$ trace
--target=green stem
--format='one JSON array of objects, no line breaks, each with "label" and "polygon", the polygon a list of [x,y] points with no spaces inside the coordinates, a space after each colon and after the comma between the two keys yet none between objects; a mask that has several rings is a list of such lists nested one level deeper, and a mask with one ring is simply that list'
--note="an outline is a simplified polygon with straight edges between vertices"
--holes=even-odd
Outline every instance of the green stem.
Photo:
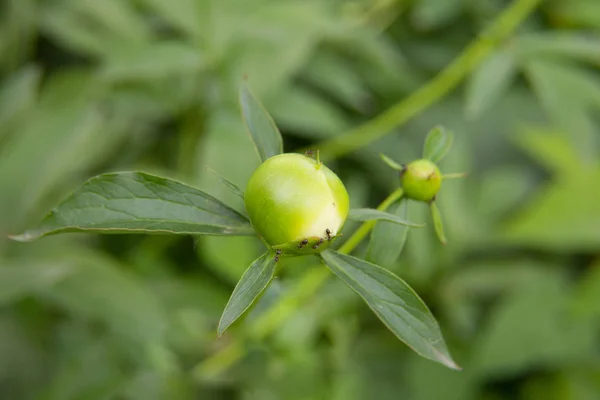
[{"label": "green stem", "polygon": [[[362,224],[346,242],[340,247],[339,252],[341,253],[348,254],[356,248],[356,247],[368,233],[372,230],[374,226],[376,221],[369,221]],[[403,190],[400,187],[387,197],[377,208],[378,210],[383,211],[387,210],[391,205],[402,198],[403,194]]]},{"label": "green stem", "polygon": [[[253,322],[249,329],[249,336],[255,339],[263,339],[279,327],[286,320],[295,313],[297,309],[309,299],[327,280],[331,274],[327,268],[313,268],[306,273],[292,291],[288,293]],[[216,376],[228,368],[245,355],[243,340],[237,339],[219,352],[210,357],[194,368],[193,375],[199,379]],[[344,244],[340,247],[339,252],[347,254],[353,251],[374,227],[376,221],[369,221],[362,224]],[[376,209],[384,212],[394,203],[402,198],[403,190],[399,188],[390,194]]]},{"label": "green stem", "polygon": [[407,98],[386,110],[377,117],[354,129],[311,147],[320,149],[323,160],[335,158],[363,147],[390,133],[395,129],[423,111],[446,95],[453,89],[498,46],[501,41],[505,40],[542,0],[516,0],[500,14],[494,22],[450,64],[435,77]]}]

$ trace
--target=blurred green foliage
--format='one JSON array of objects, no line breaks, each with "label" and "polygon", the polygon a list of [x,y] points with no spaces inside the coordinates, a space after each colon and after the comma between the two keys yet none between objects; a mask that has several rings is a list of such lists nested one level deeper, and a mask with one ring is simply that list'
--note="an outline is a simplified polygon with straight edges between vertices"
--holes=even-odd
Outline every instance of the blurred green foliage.
[{"label": "blurred green foliage", "polygon": [[[249,340],[241,362],[217,375],[203,361],[237,338],[247,338],[246,326],[271,302],[293,290],[305,272],[320,267],[309,259],[290,262],[247,318],[217,340],[215,325],[237,279],[262,250],[257,238],[64,235],[26,244],[8,242],[4,237],[28,227],[80,183],[99,172],[141,170],[178,178],[219,196],[240,209],[239,199],[216,180],[209,167],[242,188],[259,161],[240,119],[236,96],[244,75],[282,129],[286,152],[308,147],[367,121],[423,85],[462,51],[507,3],[497,0],[1,0],[0,9],[0,399],[461,399],[600,399],[600,148],[598,142],[600,126],[600,3],[596,0],[547,0],[449,96],[370,146],[327,163],[348,186],[353,207],[374,206],[398,185],[397,175],[378,159],[380,151],[404,162],[419,156],[425,132],[439,123],[456,132],[455,147],[442,164],[445,171],[469,171],[466,179],[445,182],[439,200],[449,244],[441,247],[431,229],[411,230],[399,261],[385,265],[414,286],[434,312],[462,372],[447,370],[412,353],[387,330],[357,297],[339,282],[329,281],[265,340]],[[411,220],[429,223],[427,208],[409,206]],[[351,232],[358,224],[349,222],[344,229]],[[358,251],[367,254],[367,242]]]}]

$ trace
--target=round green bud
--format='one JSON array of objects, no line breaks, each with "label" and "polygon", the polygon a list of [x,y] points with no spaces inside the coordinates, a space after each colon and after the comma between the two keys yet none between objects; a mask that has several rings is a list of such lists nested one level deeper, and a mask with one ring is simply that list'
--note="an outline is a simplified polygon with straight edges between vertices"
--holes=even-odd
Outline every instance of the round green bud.
[{"label": "round green bud", "polygon": [[435,164],[429,160],[425,159],[420,159],[407,164],[401,172],[400,178],[405,197],[418,201],[429,202],[434,200],[440,188],[442,180],[441,172]]},{"label": "round green bud", "polygon": [[308,254],[320,252],[328,247],[332,240],[340,231],[346,219],[349,209],[349,198],[345,187],[336,174],[319,162],[303,155],[289,153],[271,157],[258,167],[252,176],[247,186],[244,197],[246,210],[253,226],[262,239],[274,248],[282,249],[285,253]]}]

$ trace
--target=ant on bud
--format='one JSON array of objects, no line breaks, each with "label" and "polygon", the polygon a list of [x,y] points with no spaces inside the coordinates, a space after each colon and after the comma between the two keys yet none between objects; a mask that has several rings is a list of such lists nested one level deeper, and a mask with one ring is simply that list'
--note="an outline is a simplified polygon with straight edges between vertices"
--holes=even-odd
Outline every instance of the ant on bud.
[{"label": "ant on bud", "polygon": [[281,255],[282,251],[281,249],[277,249],[276,251],[275,262],[277,263],[279,260],[279,256]]},{"label": "ant on bud", "polygon": [[320,238],[319,242],[312,247],[314,249],[316,249],[323,243],[324,239],[322,238]]},{"label": "ant on bud", "polygon": [[330,229],[327,228],[325,232],[326,232],[327,240],[330,241],[331,241],[332,238]]},{"label": "ant on bud", "polygon": [[316,160],[319,167],[321,164],[319,150],[316,150],[316,152],[312,150],[309,150],[305,151],[305,156],[313,158],[313,156]]},{"label": "ant on bud", "polygon": [[304,239],[298,246],[297,244],[297,248],[300,249],[307,245],[308,243],[308,239]]}]

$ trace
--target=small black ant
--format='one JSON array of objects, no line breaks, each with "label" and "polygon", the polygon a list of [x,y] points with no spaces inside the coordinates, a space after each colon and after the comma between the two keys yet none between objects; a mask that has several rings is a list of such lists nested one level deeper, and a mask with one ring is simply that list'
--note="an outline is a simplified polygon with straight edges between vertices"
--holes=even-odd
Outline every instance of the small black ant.
[{"label": "small black ant", "polygon": [[402,178],[404,174],[405,174],[407,170],[407,166],[403,164],[401,166],[402,168],[399,172],[399,176]]},{"label": "small black ant", "polygon": [[327,240],[330,241],[331,241],[332,238],[330,229],[326,229],[325,233],[326,231]]},{"label": "small black ant", "polygon": [[312,247],[314,249],[316,249],[323,243],[324,239],[322,238],[320,238],[319,242]]},{"label": "small black ant", "polygon": [[297,248],[300,249],[307,245],[308,243],[308,239],[304,239],[298,246],[297,244]]},{"label": "small black ant", "polygon": [[277,263],[279,260],[279,256],[281,255],[282,251],[281,249],[277,249],[276,251],[275,262]]}]

